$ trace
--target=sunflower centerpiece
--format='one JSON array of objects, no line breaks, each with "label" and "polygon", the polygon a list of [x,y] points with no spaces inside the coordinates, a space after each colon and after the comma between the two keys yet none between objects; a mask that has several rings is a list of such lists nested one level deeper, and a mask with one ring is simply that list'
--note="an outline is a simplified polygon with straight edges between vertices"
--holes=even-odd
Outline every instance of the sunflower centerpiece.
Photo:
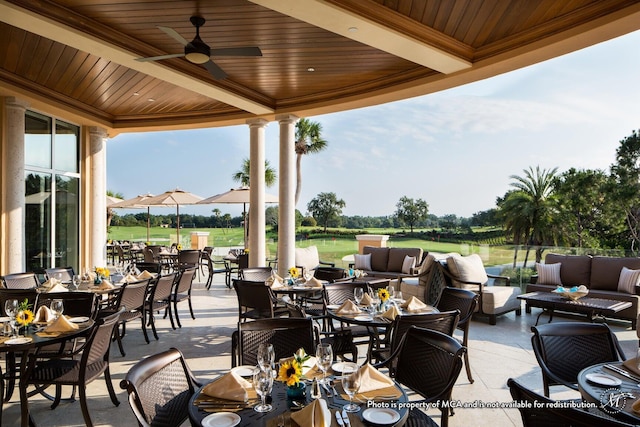
[{"label": "sunflower centerpiece", "polygon": [[384,288],[381,288],[377,290],[377,295],[380,300],[380,304],[378,309],[379,311],[383,311],[387,305],[388,301],[389,301],[390,295],[388,290]]},{"label": "sunflower centerpiece", "polygon": [[110,276],[110,272],[108,268],[104,267],[96,267],[95,270],[95,275],[94,284],[101,284],[103,280],[109,277]]},{"label": "sunflower centerpiece", "polygon": [[289,268],[288,272],[289,276],[289,285],[294,285],[296,282],[300,277],[300,271],[301,270],[294,266]]},{"label": "sunflower centerpiece", "polygon": [[33,322],[35,318],[34,314],[32,310],[32,304],[29,303],[28,299],[25,298],[24,300],[20,302],[16,311],[15,318],[15,322],[19,329],[23,327],[26,332],[26,328]]},{"label": "sunflower centerpiece", "polygon": [[302,369],[303,365],[310,357],[302,347],[294,354],[293,358],[281,361],[277,379],[284,382],[287,386],[287,396],[290,398],[298,398],[304,396],[306,387],[303,378]]}]

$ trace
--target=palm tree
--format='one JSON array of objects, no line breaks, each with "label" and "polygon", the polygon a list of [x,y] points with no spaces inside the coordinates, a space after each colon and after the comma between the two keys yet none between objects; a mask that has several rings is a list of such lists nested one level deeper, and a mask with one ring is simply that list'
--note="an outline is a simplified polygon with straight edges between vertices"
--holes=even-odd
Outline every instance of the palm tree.
[{"label": "palm tree", "polygon": [[328,142],[321,137],[322,127],[320,123],[314,122],[302,117],[296,124],[296,136],[295,146],[296,158],[296,180],[295,203],[297,204],[300,196],[302,183],[301,168],[301,160],[303,155],[315,153],[322,151],[327,147]]},{"label": "palm tree", "polygon": [[[233,177],[232,177],[234,181],[241,183],[241,185],[246,187],[250,186],[250,161],[248,158],[244,158],[242,166],[240,170],[234,173]],[[276,171],[271,166],[268,160],[265,160],[265,184],[268,188],[275,184],[277,177]]]},{"label": "palm tree", "polygon": [[554,230],[554,219],[555,205],[553,197],[557,168],[549,170],[541,169],[538,165],[535,170],[531,167],[524,171],[524,177],[513,175],[509,178],[515,181],[510,184],[516,189],[508,193],[503,203],[503,215],[507,229],[513,233],[515,242],[523,238],[527,248],[527,254],[525,258],[525,267],[528,257],[530,246],[536,246],[536,262],[540,262],[542,255],[542,244],[555,239]]},{"label": "palm tree", "polygon": [[[114,213],[113,209],[109,207],[107,207],[107,227],[110,227]],[[111,190],[107,190],[107,196],[115,197],[116,198],[122,199],[125,197],[120,193],[116,193]]]}]

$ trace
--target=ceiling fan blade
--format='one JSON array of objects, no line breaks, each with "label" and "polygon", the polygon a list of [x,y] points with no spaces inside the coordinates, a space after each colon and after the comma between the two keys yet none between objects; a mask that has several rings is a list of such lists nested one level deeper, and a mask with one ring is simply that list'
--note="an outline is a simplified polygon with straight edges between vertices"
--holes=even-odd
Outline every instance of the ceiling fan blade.
[{"label": "ceiling fan blade", "polygon": [[155,61],[165,59],[181,57],[185,56],[185,54],[184,53],[181,53],[177,54],[170,54],[152,57],[137,58],[134,60],[141,62]]},{"label": "ceiling fan blade", "polygon": [[173,29],[169,27],[159,26],[157,28],[164,32],[171,37],[180,43],[184,46],[186,46],[189,42],[177,32]]},{"label": "ceiling fan blade", "polygon": [[223,48],[211,49],[211,56],[246,56],[253,57],[262,56],[261,48],[255,47],[240,47],[236,48]]},{"label": "ceiling fan blade", "polygon": [[212,61],[210,60],[203,64],[208,71],[217,79],[223,79],[227,77],[227,74],[217,65]]}]

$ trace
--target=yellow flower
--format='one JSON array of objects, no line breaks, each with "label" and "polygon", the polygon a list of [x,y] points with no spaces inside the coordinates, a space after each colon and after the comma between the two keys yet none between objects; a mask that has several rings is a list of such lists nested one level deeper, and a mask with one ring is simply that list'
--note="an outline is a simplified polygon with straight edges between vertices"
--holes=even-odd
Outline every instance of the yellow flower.
[{"label": "yellow flower", "polygon": [[110,272],[108,268],[102,267],[96,267],[95,270],[96,275],[100,276],[101,277],[108,277],[110,276]]},{"label": "yellow flower", "polygon": [[278,379],[285,382],[287,386],[294,386],[299,383],[302,375],[301,368],[300,364],[294,359],[292,360],[283,362],[280,366]]},{"label": "yellow flower", "polygon": [[389,293],[386,289],[382,288],[380,289],[378,289],[377,294],[378,292],[378,296],[382,302],[386,302],[389,298],[390,297]]},{"label": "yellow flower", "polygon": [[34,318],[34,313],[30,310],[26,309],[28,310],[22,310],[17,312],[16,315],[16,323],[22,326],[27,326],[31,324],[33,322]]},{"label": "yellow flower", "polygon": [[293,266],[295,267],[292,267],[288,270],[289,274],[292,278],[296,278],[298,277],[300,273],[297,267]]},{"label": "yellow flower", "polygon": [[178,244],[176,247],[178,251],[181,251],[183,248],[181,244]]}]

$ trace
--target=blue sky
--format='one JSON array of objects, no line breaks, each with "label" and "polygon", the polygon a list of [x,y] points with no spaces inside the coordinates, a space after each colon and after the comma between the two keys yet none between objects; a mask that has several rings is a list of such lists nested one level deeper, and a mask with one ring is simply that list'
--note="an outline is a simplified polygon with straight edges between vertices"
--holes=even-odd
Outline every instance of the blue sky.
[{"label": "blue sky", "polygon": [[[495,207],[495,200],[509,189],[510,175],[521,175],[529,166],[565,171],[570,168],[607,170],[614,161],[618,142],[640,126],[640,31],[595,46],[500,76],[437,93],[377,106],[309,118],[321,123],[328,148],[320,153],[303,157],[302,165],[303,181],[301,198],[297,208],[305,214],[308,202],[320,192],[333,192],[347,203],[342,214],[370,216],[392,215],[400,197],[421,198],[429,204],[429,212],[437,215],[454,214],[465,217]],[[238,186],[231,178],[249,155],[249,128],[242,126],[196,130],[121,134],[109,141],[107,151],[107,188],[128,198],[148,192],[156,194],[178,187],[206,198]],[[278,124],[272,121],[266,129],[266,156],[273,167],[278,168]],[[235,216],[241,212],[241,207],[232,205],[184,206],[180,212],[207,215],[216,207]],[[152,214],[168,213],[167,208],[152,208]],[[277,194],[277,183],[268,193]]]}]

